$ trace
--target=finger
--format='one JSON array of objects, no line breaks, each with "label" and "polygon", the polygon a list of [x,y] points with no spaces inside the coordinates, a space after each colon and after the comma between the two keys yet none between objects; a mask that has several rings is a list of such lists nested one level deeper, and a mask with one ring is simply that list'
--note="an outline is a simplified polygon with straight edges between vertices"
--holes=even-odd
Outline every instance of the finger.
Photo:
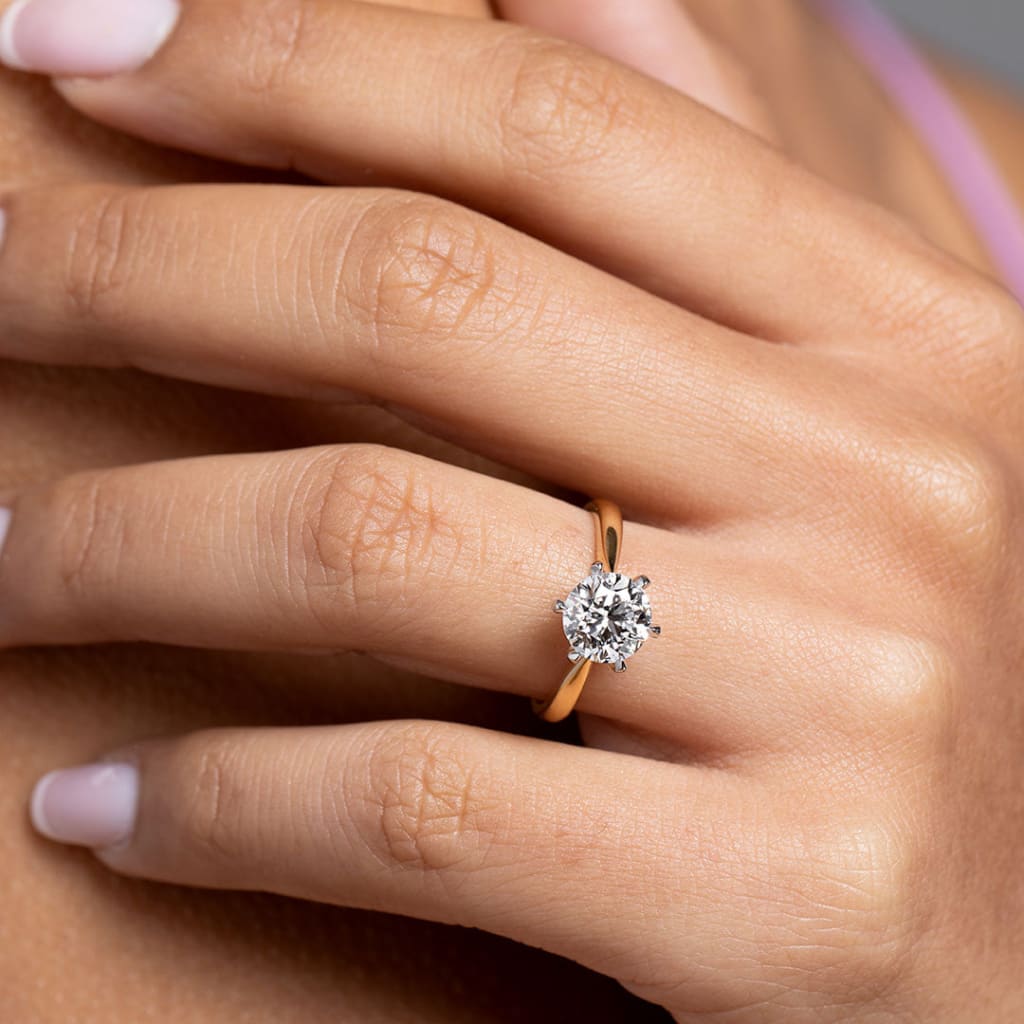
[{"label": "finger", "polygon": [[[83,474],[18,495],[3,552],[0,603],[10,608],[0,626],[3,646],[138,640],[203,647],[314,652],[360,651],[433,676],[539,697],[549,697],[569,668],[568,646],[552,602],[567,595],[594,560],[592,516],[546,495],[395,449],[351,446],[289,453],[203,458]],[[658,530],[637,526],[630,542],[635,560],[658,548]]]},{"label": "finger", "polygon": [[[16,496],[0,558],[0,646],[140,640],[202,647],[313,652],[355,650],[422,675],[533,697],[551,697],[568,668],[568,645],[551,602],[568,594],[594,560],[592,515],[538,492],[393,449],[350,446],[268,455],[222,456],[83,473]],[[838,749],[845,749],[850,723],[893,718],[893,665],[914,666],[923,656],[894,642],[889,621],[854,627],[822,614],[823,593],[804,590],[785,556],[757,558],[744,548],[628,523],[621,571],[653,579],[648,591],[654,620],[664,634],[644,644],[622,676],[595,665],[578,708],[707,755],[820,745],[824,734],[836,734]]]},{"label": "finger", "polygon": [[741,125],[762,133],[766,118],[744,78],[727,55],[712,45],[678,0],[502,0],[498,5],[503,17],[542,30],[593,49],[660,80]]},{"label": "finger", "polygon": [[[58,75],[126,72],[100,81],[76,79],[61,86],[69,100],[87,115],[158,142],[263,165],[292,167],[334,181],[367,181],[367,172],[394,183],[447,196],[495,215],[669,299],[769,339],[862,338],[866,324],[888,319],[892,288],[931,278],[933,256],[879,211],[832,189],[744,131],[672,89],[598,55],[504,23],[432,16],[390,7],[323,0],[187,0],[176,29],[155,60],[145,62],[153,43],[147,34],[131,62],[80,23],[63,24],[67,10],[87,11],[90,3],[36,0],[10,10],[0,30],[10,60]],[[878,261],[877,252],[885,244],[908,257]],[[159,0],[131,5],[139,16]],[[816,295],[814,303],[786,301],[792,296]],[[166,33],[166,6],[159,7],[159,24]]]},{"label": "finger", "polygon": [[[137,745],[110,762],[50,775],[39,782],[32,800],[33,822],[45,836],[93,847],[106,865],[123,874],[204,887],[261,891],[484,929],[568,957],[628,981],[650,999],[659,984],[685,987],[689,973],[730,974],[744,957],[727,953],[739,930],[755,948],[770,920],[782,918],[793,891],[784,858],[753,781],[710,772],[447,723],[409,720],[314,729],[221,730]],[[771,849],[778,862],[772,875],[763,855]]]},{"label": "finger", "polygon": [[[203,186],[136,191],[83,188],[26,191],[5,200],[7,226],[0,258],[0,301],[5,327],[0,354],[38,361],[130,366],[216,384],[330,398],[352,390],[418,413],[433,430],[526,471],[588,493],[627,494],[629,511],[662,516],[675,510],[692,520],[779,510],[806,497],[792,491],[793,467],[818,456],[806,443],[796,450],[774,433],[788,422],[812,419],[808,394],[826,408],[849,388],[840,371],[809,361],[798,347],[770,347],[694,316],[500,225],[444,201],[376,190],[322,190],[261,186]],[[766,460],[764,454],[784,450],[787,458]],[[748,485],[753,471],[760,479],[755,494]],[[649,443],[659,457],[642,457]]]}]

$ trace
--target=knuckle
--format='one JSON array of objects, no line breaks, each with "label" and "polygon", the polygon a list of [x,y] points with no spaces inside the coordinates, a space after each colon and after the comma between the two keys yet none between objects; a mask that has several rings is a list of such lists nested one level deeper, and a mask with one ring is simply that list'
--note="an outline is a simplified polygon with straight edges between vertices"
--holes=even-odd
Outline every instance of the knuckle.
[{"label": "knuckle", "polygon": [[795,970],[807,988],[824,993],[857,990],[862,1003],[881,1000],[911,963],[918,931],[914,898],[917,863],[916,843],[903,830],[891,824],[883,815],[873,814],[861,821],[804,830],[796,844],[792,862],[777,868],[773,914],[774,948],[779,959],[772,967],[791,979]]},{"label": "knuckle", "polygon": [[944,338],[949,348],[949,355],[960,365],[966,364],[981,370],[1020,370],[1022,363],[1022,338],[1024,334],[1024,312],[1018,302],[999,284],[982,276],[960,271],[951,283],[943,280],[944,295],[942,300],[931,303],[933,312],[940,316],[938,322],[926,321],[926,327],[931,335]]},{"label": "knuckle", "polygon": [[108,192],[85,206],[74,219],[65,251],[63,282],[64,292],[74,314],[79,318],[98,319],[106,313],[116,313],[119,291],[136,271],[139,239],[145,233],[148,199],[145,190]]},{"label": "knuckle", "polygon": [[930,639],[899,634],[888,633],[883,635],[874,634],[865,640],[868,653],[855,682],[861,709],[861,723],[887,747],[896,748],[901,759],[920,756],[930,759],[936,749],[947,747],[954,735],[957,718],[957,666],[952,654],[942,645]]},{"label": "knuckle", "polygon": [[193,856],[208,864],[222,863],[239,872],[247,861],[246,852],[239,850],[239,842],[245,833],[241,819],[245,798],[240,780],[245,777],[244,766],[240,765],[243,750],[226,735],[222,737],[214,733],[205,733],[180,740],[172,755],[171,773],[181,781],[173,789],[182,796],[178,809],[177,832],[184,847]]},{"label": "knuckle", "polygon": [[967,434],[959,436],[931,437],[922,444],[910,443],[896,458],[891,482],[897,491],[896,500],[909,515],[911,527],[918,528],[925,543],[918,545],[919,559],[938,560],[938,564],[926,567],[944,574],[951,570],[968,574],[967,579],[985,578],[997,569],[1013,528],[1013,490],[1012,477],[1002,455],[995,449]]},{"label": "knuckle", "polygon": [[68,478],[59,484],[54,497],[60,531],[57,537],[56,556],[60,585],[86,609],[97,599],[104,581],[116,576],[125,546],[127,522],[121,502],[114,497],[109,483],[101,474],[90,474]]},{"label": "knuckle", "polygon": [[238,89],[268,105],[272,102],[279,115],[288,95],[290,85],[305,68],[318,63],[310,59],[303,59],[315,34],[310,31],[310,9],[308,0],[265,0],[252,8],[241,23],[233,22],[232,29],[242,27],[246,35],[239,46],[233,48],[240,62],[235,75]]},{"label": "knuckle", "polygon": [[909,339],[942,365],[956,368],[961,384],[977,379],[979,386],[989,391],[1004,380],[1002,373],[1016,383],[1024,363],[1024,314],[1018,301],[1000,284],[961,266],[929,246],[923,258],[912,262],[903,274],[894,273],[887,287],[882,287],[876,297],[875,324],[884,335]]},{"label": "knuckle", "polygon": [[340,287],[345,307],[361,309],[367,319],[365,334],[371,347],[367,355],[379,372],[390,373],[397,367],[435,374],[434,357],[482,310],[493,318],[500,316],[499,274],[495,252],[485,220],[444,200],[406,197],[377,205],[362,216],[348,246],[358,268]]},{"label": "knuckle", "polygon": [[394,722],[375,733],[365,755],[364,791],[349,795],[359,802],[360,839],[380,862],[427,875],[450,874],[472,870],[482,863],[494,841],[500,807],[481,798],[473,767],[464,754],[437,725],[427,722]]},{"label": "knuckle", "polygon": [[429,575],[438,587],[460,562],[465,531],[456,528],[459,518],[449,513],[448,500],[424,462],[403,452],[376,445],[355,445],[329,451],[311,467],[318,480],[307,514],[307,561],[313,564],[316,574],[346,588],[346,615],[368,605],[375,620],[385,611],[400,614],[409,599],[409,582],[412,575]]},{"label": "knuckle", "polygon": [[[498,139],[504,165],[515,176],[546,179],[564,168],[591,165],[614,153],[630,152],[622,135],[652,135],[664,121],[650,102],[638,103],[635,77],[629,70],[577,46],[538,35],[520,32],[508,35],[499,49],[497,67],[504,66],[509,85],[497,119]],[[660,152],[660,149],[641,149],[645,152]]]}]

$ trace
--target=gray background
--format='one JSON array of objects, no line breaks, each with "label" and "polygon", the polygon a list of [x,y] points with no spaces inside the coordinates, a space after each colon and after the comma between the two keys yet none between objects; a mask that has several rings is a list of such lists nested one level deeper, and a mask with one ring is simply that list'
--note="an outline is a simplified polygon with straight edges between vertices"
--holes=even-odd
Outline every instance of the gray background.
[{"label": "gray background", "polygon": [[948,50],[989,69],[1024,92],[1024,0],[878,0],[879,4],[893,13],[923,36],[932,38]]}]

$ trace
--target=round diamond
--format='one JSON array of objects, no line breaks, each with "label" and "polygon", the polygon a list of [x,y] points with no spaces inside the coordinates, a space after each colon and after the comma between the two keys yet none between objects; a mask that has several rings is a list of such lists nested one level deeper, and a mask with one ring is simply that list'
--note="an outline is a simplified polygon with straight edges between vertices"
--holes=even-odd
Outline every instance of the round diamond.
[{"label": "round diamond", "polygon": [[620,664],[637,652],[651,634],[652,613],[649,599],[643,589],[647,582],[643,577],[634,579],[622,573],[594,572],[574,588],[566,599],[563,613],[563,630],[572,648],[583,658],[604,664]]}]

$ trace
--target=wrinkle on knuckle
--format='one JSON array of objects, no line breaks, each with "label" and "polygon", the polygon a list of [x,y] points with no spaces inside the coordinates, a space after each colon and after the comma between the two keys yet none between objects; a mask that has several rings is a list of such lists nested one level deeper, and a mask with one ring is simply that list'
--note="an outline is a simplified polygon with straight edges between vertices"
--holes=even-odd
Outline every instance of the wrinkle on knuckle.
[{"label": "wrinkle on knuckle", "polygon": [[116,574],[125,543],[125,519],[118,502],[110,500],[109,488],[100,474],[65,480],[57,493],[57,505],[60,509],[59,533],[57,541],[57,566],[61,586],[87,607],[96,594],[100,581]]},{"label": "wrinkle on knuckle", "polygon": [[463,538],[467,532],[458,526],[459,518],[449,513],[448,502],[431,478],[429,469],[410,456],[391,449],[369,445],[355,447],[331,454],[319,469],[324,481],[313,501],[307,533],[310,539],[309,554],[318,569],[347,590],[349,612],[366,606],[374,619],[390,611],[400,615],[409,601],[410,576],[433,578],[435,591],[462,562]]},{"label": "wrinkle on knuckle", "polygon": [[139,234],[145,231],[145,193],[141,191],[112,191],[87,204],[78,213],[72,225],[65,251],[63,281],[65,294],[77,319],[99,320],[106,310],[116,314],[118,293],[136,271],[137,240]]},{"label": "wrinkle on knuckle", "polygon": [[845,991],[854,985],[866,998],[881,999],[912,959],[917,931],[914,901],[915,848],[903,831],[878,814],[858,821],[850,814],[842,824],[805,829],[776,871],[775,929],[776,972],[799,973],[807,988],[828,992]]},{"label": "wrinkle on knuckle", "polygon": [[961,384],[976,396],[995,391],[1011,382],[1017,390],[1024,362],[1024,314],[1019,303],[1003,286],[957,263],[927,245],[925,258],[912,261],[901,271],[897,269],[873,290],[869,321],[879,336],[898,339],[892,343],[927,351],[929,360],[955,368]]},{"label": "wrinkle on knuckle", "polygon": [[[355,278],[356,299],[367,315],[371,347],[366,353],[380,374],[415,371],[427,374],[440,372],[434,364],[449,342],[460,334],[501,296],[495,294],[502,278],[486,221],[445,201],[406,198],[363,218],[352,249],[360,263]],[[346,288],[344,302],[351,307],[353,297]],[[441,359],[443,372],[450,371],[450,360]]]},{"label": "wrinkle on knuckle", "polygon": [[388,727],[377,734],[367,755],[360,787],[362,838],[373,855],[387,867],[414,871],[424,875],[449,877],[481,867],[495,841],[493,814],[499,810],[478,785],[477,773],[462,753],[432,725],[403,723]]},{"label": "wrinkle on knuckle", "polygon": [[941,299],[933,303],[933,312],[941,318],[927,326],[933,334],[940,332],[949,347],[950,356],[959,364],[968,363],[973,370],[1000,374],[1012,371],[1017,374],[1015,386],[1018,382],[1022,361],[1022,340],[1024,336],[1024,314],[1018,301],[999,284],[972,273],[957,277]]},{"label": "wrinkle on knuckle", "polygon": [[[508,81],[505,100],[498,113],[498,138],[503,161],[511,176],[551,181],[561,170],[596,164],[614,155],[630,151],[622,144],[632,135],[651,135],[662,121],[655,110],[642,108],[637,102],[635,82],[631,72],[582,48],[542,36],[518,34],[508,36],[497,52],[498,66],[504,66]],[[631,145],[641,145],[636,138]]]},{"label": "wrinkle on knuckle", "polygon": [[245,855],[238,847],[243,834],[242,821],[243,791],[238,779],[245,774],[239,771],[240,750],[228,740],[205,736],[195,742],[185,741],[176,756],[182,802],[178,817],[178,826],[182,843],[191,856],[210,866],[222,865],[240,873],[245,867]]},{"label": "wrinkle on knuckle", "polygon": [[241,44],[232,50],[240,55],[235,81],[239,90],[253,98],[268,110],[272,108],[279,118],[291,92],[296,89],[301,93],[301,77],[314,62],[308,52],[312,35],[311,15],[309,0],[264,0],[249,11],[241,26],[245,32]]},{"label": "wrinkle on knuckle", "polygon": [[993,442],[962,425],[936,419],[930,412],[924,419],[911,412],[909,420],[876,423],[865,429],[850,426],[841,431],[842,447],[830,445],[827,457],[832,463],[833,498],[869,523],[874,540],[898,546],[896,557],[904,568],[929,581],[955,585],[959,593],[990,582],[1000,568],[1013,533],[1018,494],[1013,469],[997,441]]}]

